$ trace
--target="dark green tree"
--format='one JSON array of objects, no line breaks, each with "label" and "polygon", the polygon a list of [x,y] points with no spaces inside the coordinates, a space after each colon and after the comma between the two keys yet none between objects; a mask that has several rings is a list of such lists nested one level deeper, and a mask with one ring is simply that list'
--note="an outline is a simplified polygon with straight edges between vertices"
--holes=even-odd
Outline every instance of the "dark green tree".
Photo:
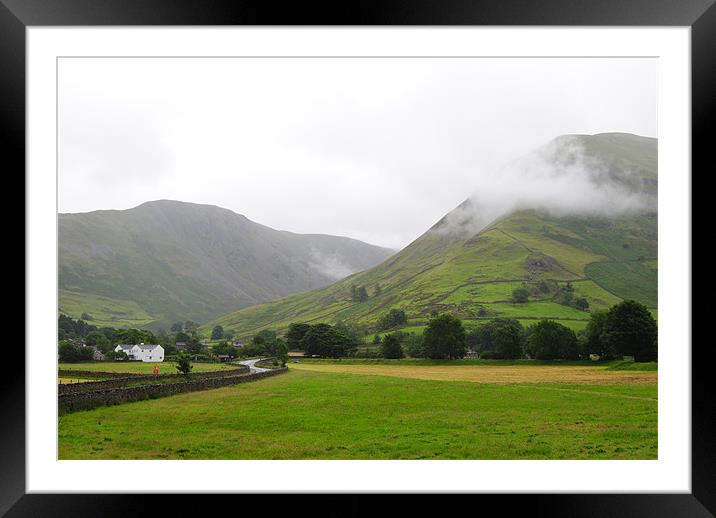
[{"label": "dark green tree", "polygon": [[401,341],[397,335],[391,333],[384,336],[381,345],[381,351],[384,358],[391,359],[399,359],[404,357]]},{"label": "dark green tree", "polygon": [[645,305],[633,300],[628,300],[611,307],[608,311],[603,331],[603,339],[609,347],[613,348],[618,354],[633,356],[636,362],[656,361],[658,356],[658,347],[657,342],[658,330],[656,322]]},{"label": "dark green tree", "polygon": [[465,339],[465,331],[461,321],[457,318],[448,314],[443,314],[431,318],[423,334],[423,339],[426,356],[432,359],[456,359],[464,357],[466,352]]},{"label": "dark green tree", "polygon": [[97,331],[93,331],[88,334],[85,339],[85,343],[89,346],[93,347],[103,353],[106,353],[112,349],[112,345],[110,341],[104,333]]},{"label": "dark green tree", "polygon": [[212,330],[211,335],[211,339],[214,340],[218,340],[223,338],[224,336],[224,331],[222,326],[220,325],[216,325]]},{"label": "dark green tree", "polygon": [[550,320],[543,320],[530,327],[526,345],[526,350],[532,358],[543,360],[568,359],[576,359],[579,354],[579,349],[577,339],[574,331],[563,325]]},{"label": "dark green tree", "polygon": [[585,298],[582,297],[575,299],[573,303],[573,306],[583,311],[585,311],[590,308],[589,307],[589,303],[588,302]]},{"label": "dark green tree", "polygon": [[407,352],[410,357],[415,358],[425,358],[425,351],[423,343],[423,338],[422,334],[418,334],[408,333],[405,342]]},{"label": "dark green tree", "polygon": [[379,318],[377,326],[379,330],[384,330],[389,329],[407,324],[407,316],[404,310],[397,309],[393,308]]},{"label": "dark green tree", "polygon": [[335,358],[346,356],[355,350],[356,345],[350,339],[327,324],[320,323],[312,326],[310,330],[305,334],[301,341],[301,349],[309,356],[317,356]]},{"label": "dark green tree", "polygon": [[193,367],[191,363],[191,357],[186,354],[180,354],[177,358],[177,363],[175,366],[178,372],[187,375],[190,373]]},{"label": "dark green tree", "polygon": [[523,327],[519,321],[515,319],[509,319],[497,318],[479,327],[476,331],[478,346],[477,352],[484,358],[509,359],[515,359],[523,356],[524,340],[525,340]]},{"label": "dark green tree", "polygon": [[276,351],[275,356],[279,363],[283,366],[285,366],[288,360],[288,350],[287,342],[281,338],[276,339]]},{"label": "dark green tree", "polygon": [[365,286],[360,286],[357,290],[357,298],[359,302],[363,302],[367,301],[369,297],[368,294],[367,290]]},{"label": "dark green tree", "polygon": [[605,326],[607,319],[608,311],[595,311],[590,314],[590,319],[584,331],[584,343],[583,347],[585,355],[597,355],[602,360],[612,359],[617,356],[617,351],[605,340],[604,333]]},{"label": "dark green tree", "polygon": [[300,342],[303,337],[308,331],[310,329],[310,325],[306,323],[291,323],[286,334],[286,342],[289,350],[299,350]]},{"label": "dark green tree", "polygon": [[529,296],[529,292],[526,288],[520,287],[513,290],[512,295],[512,301],[516,303],[524,303],[528,301]]}]

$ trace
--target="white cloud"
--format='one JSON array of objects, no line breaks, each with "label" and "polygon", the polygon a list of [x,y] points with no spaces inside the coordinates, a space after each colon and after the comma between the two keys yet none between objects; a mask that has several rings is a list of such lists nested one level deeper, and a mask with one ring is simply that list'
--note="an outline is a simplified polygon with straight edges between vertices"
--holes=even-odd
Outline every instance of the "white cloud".
[{"label": "white cloud", "polygon": [[62,59],[60,66],[60,212],[128,208],[153,199],[174,199],[223,206],[274,228],[299,232],[343,235],[394,248],[405,246],[483,184],[501,165],[562,134],[620,131],[656,136],[656,60],[638,59],[106,59]]}]

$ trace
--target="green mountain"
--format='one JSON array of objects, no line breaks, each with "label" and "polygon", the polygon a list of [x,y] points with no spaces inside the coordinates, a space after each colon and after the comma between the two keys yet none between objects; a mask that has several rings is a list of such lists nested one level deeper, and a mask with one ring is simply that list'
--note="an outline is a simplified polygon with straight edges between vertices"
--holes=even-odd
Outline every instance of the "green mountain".
[{"label": "green mountain", "polygon": [[[515,317],[527,325],[541,318],[553,318],[577,330],[585,325],[591,310],[606,308],[627,297],[642,301],[657,313],[657,139],[615,133],[611,134],[562,136],[511,165],[504,178],[516,171],[524,176],[526,184],[514,184],[514,191],[521,191],[526,202],[491,220],[479,221],[500,210],[491,200],[498,196],[473,197],[464,202],[403,250],[370,270],[358,273],[323,288],[233,312],[218,319],[202,329],[206,332],[216,323],[244,338],[264,328],[284,331],[291,322],[353,322],[365,325],[369,333],[375,332],[378,318],[392,308],[404,309],[409,318],[407,331],[420,331],[432,311],[454,313],[471,326],[494,317]],[[351,286],[366,286],[370,297],[362,303],[351,299]],[[530,297],[526,303],[513,303],[512,292],[517,288],[527,288]],[[589,303],[587,312],[575,301],[582,298]],[[545,191],[537,196],[539,186]]]},{"label": "green mountain", "polygon": [[145,203],[129,210],[109,210],[59,215],[59,311],[77,318],[88,312],[96,325],[131,326],[167,326],[178,320],[209,321],[230,309],[246,307],[292,294],[325,286],[342,277],[372,267],[390,256],[393,251],[348,238],[325,235],[305,235],[275,230],[256,223],[243,216],[219,207],[163,200]]}]

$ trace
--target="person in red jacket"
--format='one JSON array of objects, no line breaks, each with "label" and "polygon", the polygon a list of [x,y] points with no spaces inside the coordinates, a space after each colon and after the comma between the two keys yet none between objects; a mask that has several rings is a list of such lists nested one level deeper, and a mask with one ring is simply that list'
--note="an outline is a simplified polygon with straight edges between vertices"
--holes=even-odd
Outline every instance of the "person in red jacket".
[{"label": "person in red jacket", "polygon": [[157,366],[155,364],[153,371],[154,376],[157,376],[159,372],[159,370]]}]

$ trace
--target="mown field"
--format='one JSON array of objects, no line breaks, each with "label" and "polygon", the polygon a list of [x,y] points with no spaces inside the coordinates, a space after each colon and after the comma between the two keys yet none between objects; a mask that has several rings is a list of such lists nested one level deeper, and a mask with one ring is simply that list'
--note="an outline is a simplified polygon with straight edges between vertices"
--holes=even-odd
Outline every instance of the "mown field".
[{"label": "mown field", "polygon": [[[147,374],[152,374],[155,364],[158,368],[160,374],[173,374],[177,373],[174,362],[140,362],[97,362],[75,363],[59,363],[59,370],[72,370],[102,372],[124,373]],[[192,372],[207,372],[233,368],[237,367],[222,363],[206,363],[192,362]]]},{"label": "mown field", "polygon": [[[611,372],[616,376],[608,380],[575,376],[575,369],[601,376],[609,375],[608,367],[517,365],[379,365],[342,365],[353,369],[348,372],[328,372],[335,364],[308,363],[293,365],[287,374],[253,383],[67,414],[59,417],[59,459],[657,459],[657,397],[656,372]],[[479,382],[477,372],[503,369],[510,382],[495,382],[494,371],[490,382]],[[368,373],[362,367],[403,369]],[[471,371],[471,381],[453,381]],[[633,375],[646,376],[635,383]],[[450,372],[450,381],[443,379]]]}]

